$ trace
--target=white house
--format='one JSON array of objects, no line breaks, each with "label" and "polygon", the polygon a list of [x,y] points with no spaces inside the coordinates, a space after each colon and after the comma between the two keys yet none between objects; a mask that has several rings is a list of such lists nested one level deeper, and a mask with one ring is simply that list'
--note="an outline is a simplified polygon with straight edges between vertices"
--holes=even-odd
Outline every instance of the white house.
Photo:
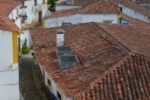
[{"label": "white house", "polygon": [[56,6],[56,11],[65,10],[79,8],[84,7],[92,4],[96,2],[97,1],[99,0],[81,0],[83,1],[79,0],[60,0],[60,1]]},{"label": "white house", "polygon": [[76,24],[80,23],[97,22],[112,23],[117,24],[118,22],[118,14],[120,13],[113,4],[111,8],[108,6],[110,6],[107,2],[103,1],[100,1],[98,2],[86,7],[77,8],[73,9],[69,9],[65,10],[57,11],[51,14],[49,18],[45,19],[43,22],[43,27],[47,28],[52,27],[57,27],[61,26],[65,24]]},{"label": "white house", "polygon": [[43,18],[45,18],[47,11],[47,4],[46,0],[26,0],[22,2],[21,1],[20,5],[16,6],[17,7],[13,9],[9,15],[9,18],[15,21],[16,25],[20,28],[24,25],[32,24],[35,23],[39,22],[39,23],[41,22]]},{"label": "white house", "polygon": [[0,17],[0,44],[1,42],[0,49],[0,100],[19,100],[19,81],[18,64],[18,39],[19,31],[17,27],[14,23],[14,22],[9,19],[10,18],[4,17]]},{"label": "white house", "polygon": [[[58,27],[63,25],[67,23],[68,24],[76,24],[80,23],[95,22],[100,22],[109,23],[120,24],[120,14],[122,13],[131,17],[134,18],[147,22],[149,22],[150,14],[146,9],[142,8],[139,6],[129,1],[121,1],[119,2],[114,0],[108,1],[102,0],[100,1],[95,3],[89,6],[85,7],[80,7],[72,9],[66,9],[58,11],[55,12],[51,14],[49,18],[46,18],[43,22],[43,27],[49,28],[50,27]],[[68,7],[67,5],[66,7]],[[56,7],[57,9],[57,6]]]}]

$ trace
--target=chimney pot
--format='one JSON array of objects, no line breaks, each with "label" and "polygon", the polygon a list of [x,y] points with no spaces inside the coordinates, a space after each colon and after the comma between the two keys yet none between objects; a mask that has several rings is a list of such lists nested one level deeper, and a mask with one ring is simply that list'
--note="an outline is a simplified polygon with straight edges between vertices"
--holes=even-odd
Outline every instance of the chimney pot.
[{"label": "chimney pot", "polygon": [[56,43],[57,47],[63,47],[64,45],[64,35],[65,31],[63,29],[59,29],[55,32],[57,32],[56,37]]}]

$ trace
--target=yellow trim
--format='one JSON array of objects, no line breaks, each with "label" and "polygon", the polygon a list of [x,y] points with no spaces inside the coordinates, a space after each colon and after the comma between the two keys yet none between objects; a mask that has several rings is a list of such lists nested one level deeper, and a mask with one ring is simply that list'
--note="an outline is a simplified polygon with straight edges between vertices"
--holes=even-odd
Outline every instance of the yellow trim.
[{"label": "yellow trim", "polygon": [[121,15],[117,15],[117,24],[120,24],[120,19]]},{"label": "yellow trim", "polygon": [[45,28],[45,20],[43,20],[42,23],[42,27]]},{"label": "yellow trim", "polygon": [[46,5],[48,5],[48,0],[45,0]]},{"label": "yellow trim", "polygon": [[12,35],[12,40],[13,54],[13,64],[19,63],[18,62],[18,40],[17,35],[18,37],[18,32],[13,32]]}]

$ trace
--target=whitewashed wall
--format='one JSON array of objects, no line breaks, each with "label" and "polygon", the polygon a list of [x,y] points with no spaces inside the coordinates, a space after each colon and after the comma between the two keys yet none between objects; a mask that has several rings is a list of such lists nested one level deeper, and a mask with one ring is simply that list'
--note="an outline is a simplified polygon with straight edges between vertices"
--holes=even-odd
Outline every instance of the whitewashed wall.
[{"label": "whitewashed wall", "polygon": [[45,28],[55,27],[59,27],[62,26],[62,23],[66,23],[77,24],[81,23],[96,22],[103,22],[105,20],[112,20],[112,23],[116,23],[117,25],[117,15],[115,14],[92,14],[94,15],[88,14],[84,15],[78,14],[74,14],[76,15],[62,16],[64,17],[50,18],[45,19]]},{"label": "whitewashed wall", "polygon": [[9,18],[15,20],[16,25],[20,28],[21,28],[21,17],[18,16],[24,11],[25,12],[26,12],[27,17],[28,15],[27,20],[25,20],[26,25],[27,24],[30,24],[34,21],[38,21],[38,15],[39,11],[42,11],[42,18],[45,18],[47,10],[47,5],[45,4],[43,4],[43,0],[37,0],[37,6],[34,5],[34,0],[27,0],[29,1],[25,1],[24,5],[27,6],[25,9],[20,9],[21,5],[19,5],[14,9],[13,9],[9,15]]},{"label": "whitewashed wall", "polygon": [[49,18],[45,20],[45,27],[48,28],[53,27],[57,27],[62,26],[62,23],[69,23],[67,22],[74,24],[81,23],[82,21],[81,15],[77,14],[75,15],[66,16],[54,18]]},{"label": "whitewashed wall", "polygon": [[66,10],[70,9],[81,8],[83,6],[56,6],[56,11]]},{"label": "whitewashed wall", "polygon": [[132,9],[126,7],[122,5],[119,5],[119,7],[122,7],[122,13],[123,13],[133,18],[135,18],[146,22],[150,22],[148,20],[148,17]]},{"label": "whitewashed wall", "polygon": [[84,15],[82,15],[82,23],[93,22],[102,22],[108,20],[112,20],[112,23],[117,24],[117,15],[115,14],[95,14],[91,15],[93,14],[87,14],[89,15],[86,14]]},{"label": "whitewashed wall", "polygon": [[21,19],[19,17],[19,7],[21,6],[17,6],[10,12],[9,17],[12,21],[13,19],[15,23],[20,29],[21,27]]},{"label": "whitewashed wall", "polygon": [[22,46],[25,41],[26,38],[27,42],[27,46],[30,47],[31,47],[31,41],[30,32],[27,28],[27,30],[23,30],[21,35],[20,36],[20,45],[22,49]]},{"label": "whitewashed wall", "polygon": [[[51,78],[50,77],[46,71],[45,72],[45,85],[48,86],[51,92],[57,97],[57,90],[61,95],[62,100],[72,100],[72,99],[66,96],[63,92],[57,85],[53,79]],[[48,78],[51,82],[51,87],[49,87],[48,83]]]},{"label": "whitewashed wall", "polygon": [[13,63],[13,54],[12,39],[12,33],[10,32],[0,30],[0,44],[1,42],[0,49],[0,68],[5,67],[10,67]]}]

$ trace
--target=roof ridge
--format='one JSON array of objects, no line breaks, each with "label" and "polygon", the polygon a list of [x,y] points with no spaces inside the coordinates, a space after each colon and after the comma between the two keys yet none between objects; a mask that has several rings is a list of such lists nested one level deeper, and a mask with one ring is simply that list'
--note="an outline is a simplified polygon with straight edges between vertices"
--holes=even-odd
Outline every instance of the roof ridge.
[{"label": "roof ridge", "polygon": [[[98,31],[104,39],[105,38],[106,40],[113,44],[113,45],[117,45],[118,49],[120,49],[123,53],[128,53],[128,52],[131,52],[131,50],[128,48],[125,45],[120,42],[113,36],[110,33],[106,32],[103,28],[95,23],[94,23],[100,30]],[[103,33],[102,33],[103,30]],[[102,30],[100,31],[100,30]]]}]

